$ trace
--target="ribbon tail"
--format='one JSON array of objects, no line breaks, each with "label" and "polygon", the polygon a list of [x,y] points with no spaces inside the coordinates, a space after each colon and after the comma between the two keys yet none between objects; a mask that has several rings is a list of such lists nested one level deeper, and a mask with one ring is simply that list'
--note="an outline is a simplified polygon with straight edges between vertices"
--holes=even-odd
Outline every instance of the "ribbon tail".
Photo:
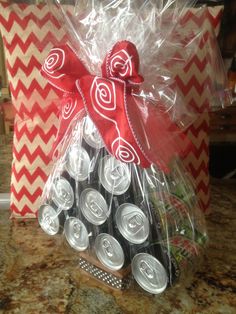
[{"label": "ribbon tail", "polygon": [[173,122],[169,118],[168,114],[159,111],[157,107],[151,103],[148,103],[145,99],[130,95],[130,96],[127,102],[128,106],[127,109],[129,120],[136,138],[140,146],[149,160],[165,172],[169,172],[171,163],[174,157],[178,156],[183,156],[192,144],[189,140]]},{"label": "ribbon tail", "polygon": [[77,87],[79,92],[82,96],[87,113],[93,121],[102,137],[106,147],[109,153],[119,160],[126,163],[135,163],[145,168],[150,167],[150,163],[137,143],[130,127],[126,112],[126,101],[127,91],[126,84],[124,81],[115,78],[111,79],[102,78],[94,76],[86,76],[76,82]]}]

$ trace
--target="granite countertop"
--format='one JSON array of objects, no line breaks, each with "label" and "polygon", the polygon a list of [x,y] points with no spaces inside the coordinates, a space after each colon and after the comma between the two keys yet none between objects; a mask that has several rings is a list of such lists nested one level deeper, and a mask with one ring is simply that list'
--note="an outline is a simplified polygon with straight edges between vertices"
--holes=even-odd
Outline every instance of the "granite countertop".
[{"label": "granite countertop", "polygon": [[18,221],[9,221],[9,211],[0,210],[0,313],[43,314],[55,313],[82,314],[140,313],[147,314],[161,313],[165,314],[174,313],[200,313],[204,314],[219,313],[225,314],[230,313],[236,313],[236,239],[235,235],[236,225],[236,183],[225,184],[221,181],[212,185],[212,213],[207,217],[207,221],[210,239],[209,247],[202,266],[191,281],[184,287],[176,287],[168,290],[162,294],[154,296],[144,292],[136,286],[129,290],[123,292],[111,290],[98,282],[80,273],[78,265],[78,255],[64,243],[61,237],[48,237],[39,227],[36,220]]}]

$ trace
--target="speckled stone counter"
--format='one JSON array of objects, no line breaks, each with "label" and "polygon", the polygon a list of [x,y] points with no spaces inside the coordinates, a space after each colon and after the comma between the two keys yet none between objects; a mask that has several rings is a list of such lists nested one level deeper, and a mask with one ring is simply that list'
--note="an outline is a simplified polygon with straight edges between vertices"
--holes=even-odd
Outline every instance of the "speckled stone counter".
[{"label": "speckled stone counter", "polygon": [[125,292],[117,292],[110,290],[94,280],[80,274],[78,266],[78,255],[66,245],[60,237],[49,237],[38,227],[37,222],[32,220],[22,221],[8,221],[9,215],[8,211],[0,210],[0,313],[39,314],[59,313],[78,314],[108,314],[135,313],[139,314],[176,313],[220,313],[225,314],[236,313],[236,189],[236,183],[227,184],[220,182],[212,184],[212,212],[207,218],[210,241],[209,248],[203,264],[192,280],[184,287],[174,287],[161,295],[153,296],[142,291],[136,286]]}]

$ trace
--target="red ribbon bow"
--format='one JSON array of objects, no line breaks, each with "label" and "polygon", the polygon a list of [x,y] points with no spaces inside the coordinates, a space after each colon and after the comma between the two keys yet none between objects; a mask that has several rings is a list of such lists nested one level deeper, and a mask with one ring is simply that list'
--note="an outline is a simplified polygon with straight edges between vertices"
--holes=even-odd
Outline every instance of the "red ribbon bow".
[{"label": "red ribbon bow", "polygon": [[58,135],[54,147],[55,148],[61,140],[71,122],[84,108],[98,129],[109,152],[123,162],[133,162],[145,168],[150,166],[153,163],[166,170],[171,159],[176,153],[180,153],[180,148],[176,144],[176,140],[171,133],[175,133],[177,129],[166,114],[158,112],[157,108],[152,104],[148,104],[140,97],[134,96],[134,92],[138,90],[140,85],[143,81],[143,77],[139,75],[139,57],[136,47],[130,42],[126,41],[122,41],[115,44],[106,57],[102,65],[102,77],[95,76],[90,74],[77,54],[70,46],[65,45],[52,49],[44,63],[41,73],[55,87],[64,92],[64,97],[62,101],[62,105],[61,120]]}]

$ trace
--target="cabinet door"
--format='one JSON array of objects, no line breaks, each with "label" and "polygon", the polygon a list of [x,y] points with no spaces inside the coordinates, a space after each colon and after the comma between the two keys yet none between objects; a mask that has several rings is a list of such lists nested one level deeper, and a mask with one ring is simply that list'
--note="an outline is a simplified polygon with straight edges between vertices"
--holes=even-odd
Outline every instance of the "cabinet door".
[{"label": "cabinet door", "polygon": [[234,0],[225,0],[224,3],[224,10],[221,29],[219,36],[219,41],[222,54],[224,58],[232,58],[236,52],[236,1]]}]

